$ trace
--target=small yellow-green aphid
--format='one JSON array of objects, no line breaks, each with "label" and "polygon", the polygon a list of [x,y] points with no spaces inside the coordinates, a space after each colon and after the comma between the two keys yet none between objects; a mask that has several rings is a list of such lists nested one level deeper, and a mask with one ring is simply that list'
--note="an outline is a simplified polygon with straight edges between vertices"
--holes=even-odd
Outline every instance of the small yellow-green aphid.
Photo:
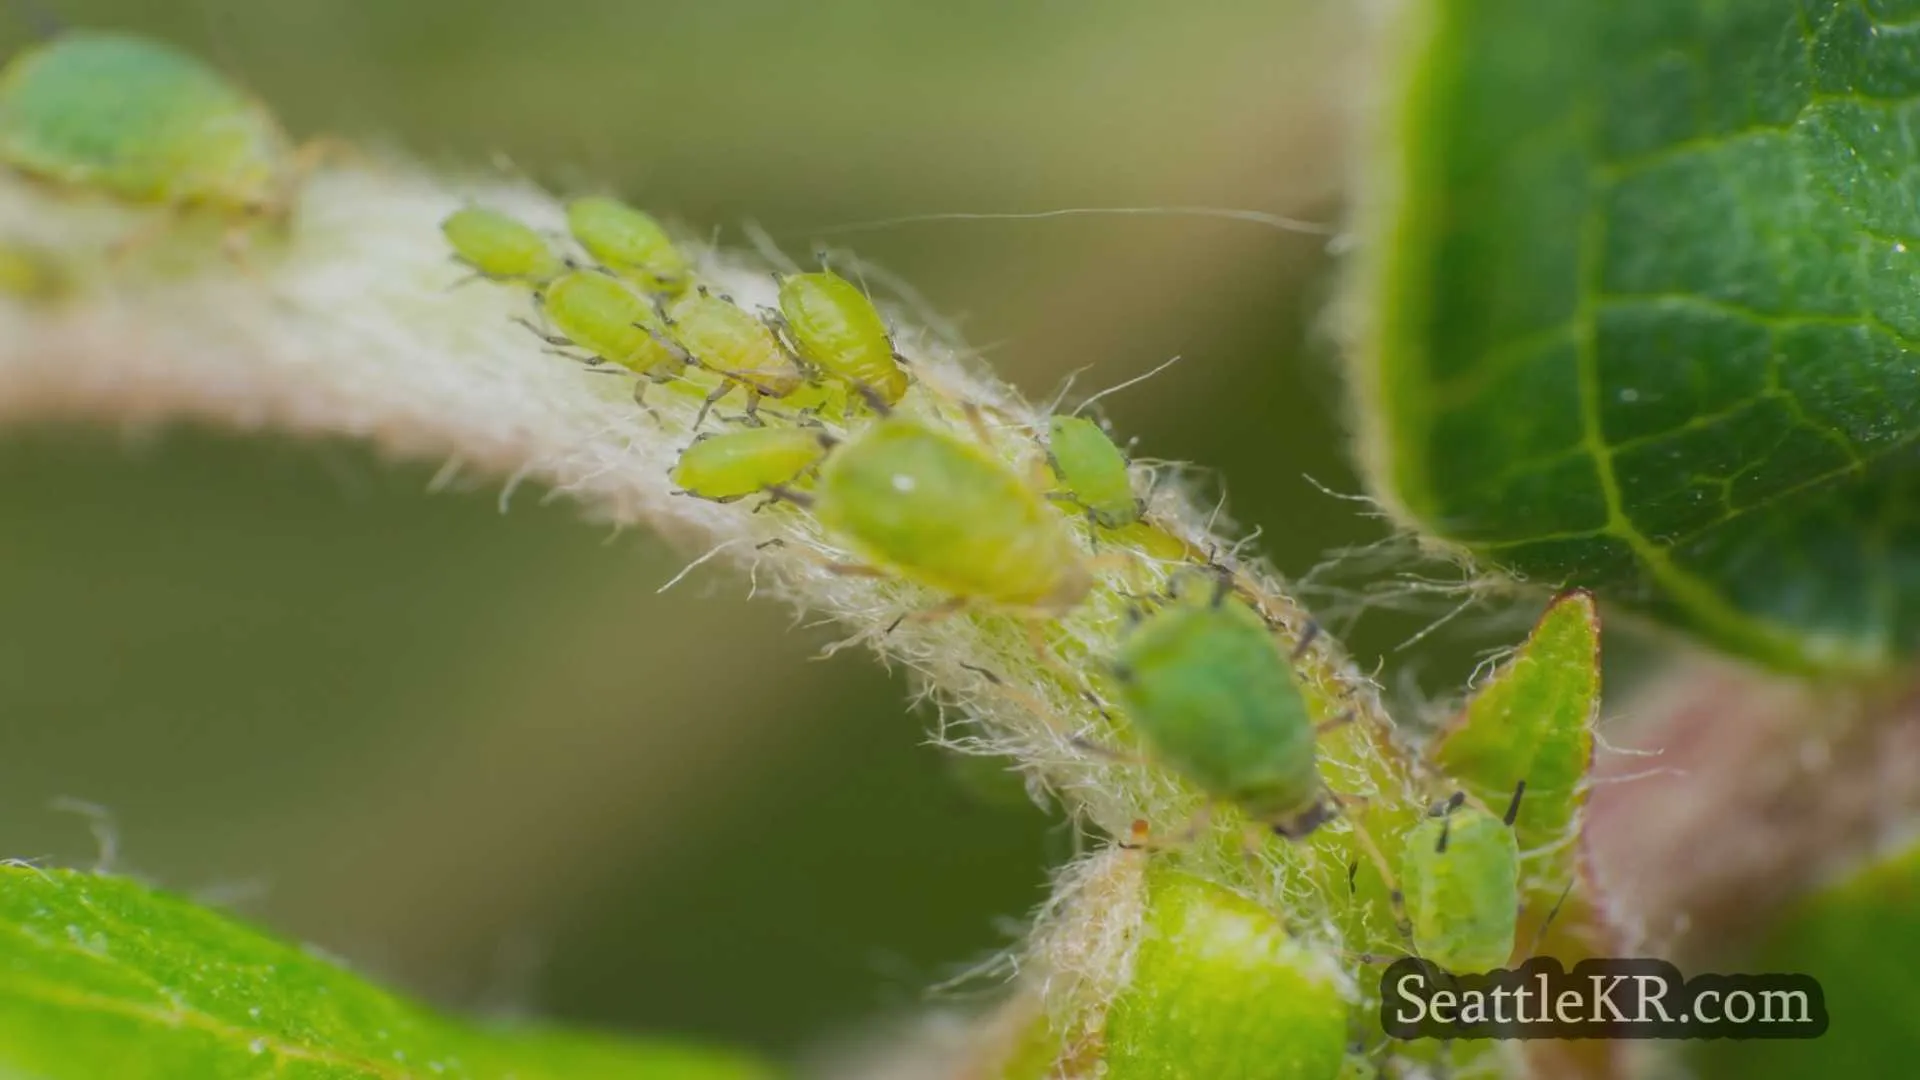
[{"label": "small yellow-green aphid", "polygon": [[0,160],[26,173],[62,184],[95,188],[131,202],[206,207],[237,215],[283,218],[291,208],[302,168],[283,129],[270,111],[235,84],[194,57],[164,44],[131,35],[77,30],[19,52],[0,74]]},{"label": "small yellow-green aphid", "polygon": [[792,482],[819,463],[836,442],[819,428],[783,426],[745,429],[699,438],[683,452],[670,477],[686,494],[725,503]]},{"label": "small yellow-green aphid", "polygon": [[565,271],[565,265],[543,236],[531,227],[503,212],[476,206],[457,210],[442,221],[440,230],[454,250],[456,260],[488,280],[541,285]]},{"label": "small yellow-green aphid", "polygon": [[779,306],[785,329],[800,355],[828,375],[868,391],[887,406],[898,402],[911,384],[906,372],[900,367],[884,321],[870,299],[852,283],[829,271],[790,274],[780,279]]},{"label": "small yellow-green aphid", "polygon": [[[686,358],[665,339],[665,330],[650,304],[617,279],[594,271],[573,270],[562,274],[538,294],[542,311],[560,335],[549,335],[533,329],[552,345],[579,348],[589,353],[588,363],[610,362],[659,382],[669,378],[685,364]],[[638,397],[645,384],[635,389]]]},{"label": "small yellow-green aphid", "polygon": [[1481,807],[1466,804],[1460,794],[1438,806],[1406,835],[1400,861],[1400,882],[1415,949],[1424,958],[1451,972],[1484,972],[1503,966],[1513,953],[1519,905],[1519,851],[1512,827],[1524,788],[1523,782],[1515,793],[1504,820]]},{"label": "small yellow-green aphid", "polygon": [[569,228],[576,241],[601,265],[652,293],[676,295],[684,290],[691,279],[688,263],[661,225],[649,215],[611,197],[589,196],[572,199],[565,208]]},{"label": "small yellow-green aphid", "polygon": [[65,293],[72,283],[67,271],[48,250],[37,247],[0,241],[0,293],[28,300],[51,300]]},{"label": "small yellow-green aphid", "polygon": [[1280,652],[1265,621],[1221,587],[1203,604],[1180,599],[1150,614],[1123,640],[1112,667],[1122,708],[1155,758],[1181,773],[1212,798],[1235,805],[1287,838],[1303,837],[1328,818],[1330,811],[1317,766],[1316,729],[1288,658]]},{"label": "small yellow-green aphid", "polygon": [[1140,519],[1145,505],[1134,493],[1126,457],[1097,422],[1077,416],[1061,415],[1049,419],[1048,456],[1056,475],[1067,490],[1069,500],[1085,509],[1093,522],[1110,529],[1120,529]]},{"label": "small yellow-green aphid", "polygon": [[824,528],[878,568],[951,594],[955,605],[974,601],[1041,616],[1062,614],[1076,606],[1093,587],[1092,571],[1059,515],[1001,462],[979,446],[908,419],[889,415],[828,456],[809,504]]},{"label": "small yellow-green aphid", "polygon": [[[792,393],[805,383],[804,371],[765,324],[724,297],[711,294],[702,289],[682,295],[668,307],[667,322],[675,338],[697,364],[748,390],[748,415],[754,414],[760,396],[780,398]],[[709,406],[732,388],[722,384],[708,399]]]}]

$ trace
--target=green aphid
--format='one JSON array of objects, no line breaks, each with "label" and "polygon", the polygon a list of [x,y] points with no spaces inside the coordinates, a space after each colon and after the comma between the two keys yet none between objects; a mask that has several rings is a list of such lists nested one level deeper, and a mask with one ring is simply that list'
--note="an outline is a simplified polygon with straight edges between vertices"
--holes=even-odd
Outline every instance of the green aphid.
[{"label": "green aphid", "polygon": [[670,477],[686,494],[719,502],[729,502],[776,487],[792,484],[824,458],[836,442],[821,429],[808,427],[767,427],[740,430],[699,438],[683,452]]},{"label": "green aphid", "polygon": [[675,339],[697,365],[729,380],[708,396],[707,407],[738,385],[748,393],[747,412],[752,416],[761,397],[783,398],[799,389],[807,380],[797,360],[789,354],[772,330],[755,317],[721,296],[710,294],[703,289],[682,295],[668,307],[666,321]]},{"label": "green aphid", "polygon": [[691,279],[688,262],[659,223],[653,217],[609,196],[589,196],[572,199],[565,208],[569,228],[576,241],[601,265],[652,293],[676,295],[685,290]]},{"label": "green aphid", "polygon": [[203,62],[168,45],[127,34],[75,30],[18,53],[0,74],[0,160],[26,173],[62,184],[97,189],[131,202],[183,207],[204,206],[229,214],[281,219],[291,210],[304,166],[278,121],[264,105]]},{"label": "green aphid", "polygon": [[0,293],[30,301],[47,301],[61,297],[70,289],[72,282],[68,271],[49,250],[37,246],[0,242]]},{"label": "green aphid", "polygon": [[1266,622],[1220,587],[1206,604],[1180,599],[1149,614],[1122,642],[1112,667],[1121,706],[1154,758],[1176,770],[1213,799],[1236,806],[1285,837],[1302,838],[1331,815],[1317,766],[1316,729],[1288,658],[1279,651]]},{"label": "green aphid", "polygon": [[467,207],[456,211],[442,221],[440,230],[454,250],[456,260],[470,268],[476,275],[495,281],[520,283],[538,286],[560,275],[567,267],[540,232],[505,213],[482,207]]},{"label": "green aphid", "polygon": [[1516,792],[1504,820],[1483,808],[1466,804],[1459,794],[1434,809],[1406,835],[1400,859],[1400,884],[1416,952],[1446,970],[1457,972],[1483,972],[1504,966],[1513,952],[1519,907],[1519,853],[1512,827],[1525,783]]},{"label": "green aphid", "polygon": [[1066,492],[1066,499],[1084,508],[1094,523],[1109,529],[1120,529],[1141,519],[1145,505],[1133,490],[1127,459],[1098,423],[1078,416],[1064,415],[1049,419],[1048,458]]},{"label": "green aphid", "polygon": [[563,273],[538,294],[542,312],[559,334],[550,336],[534,328],[551,345],[584,349],[588,363],[610,362],[656,381],[664,381],[682,368],[687,358],[666,340],[664,326],[650,304],[617,279],[594,271],[575,270]]},{"label": "green aphid", "polygon": [[829,271],[790,274],[780,280],[779,305],[784,328],[800,356],[829,376],[863,389],[888,406],[898,402],[910,386],[909,376],[900,366],[883,318],[868,297],[852,283]]},{"label": "green aphid", "polygon": [[804,499],[827,532],[879,569],[950,594],[954,605],[976,602],[1043,617],[1064,614],[1085,598],[1093,584],[1092,570],[1059,515],[999,460],[976,445],[906,418],[884,417],[828,457],[812,496]]}]

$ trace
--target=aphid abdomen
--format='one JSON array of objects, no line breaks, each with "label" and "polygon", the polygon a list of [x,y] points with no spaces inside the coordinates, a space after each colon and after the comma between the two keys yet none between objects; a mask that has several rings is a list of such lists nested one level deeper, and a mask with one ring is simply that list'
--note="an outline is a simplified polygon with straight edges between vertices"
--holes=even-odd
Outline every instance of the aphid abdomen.
[{"label": "aphid abdomen", "polygon": [[662,340],[665,331],[652,307],[617,279],[592,271],[571,271],[554,280],[542,294],[542,307],[549,321],[569,340],[599,357],[640,374],[655,375],[683,362],[681,355]]},{"label": "aphid abdomen", "polygon": [[697,441],[683,452],[670,478],[686,493],[718,501],[729,501],[791,483],[819,462],[833,443],[818,429],[791,427],[767,427],[729,432]]},{"label": "aphid abdomen", "polygon": [[723,298],[696,291],[682,296],[668,309],[668,321],[674,336],[697,364],[764,395],[777,398],[787,396],[805,383],[804,373],[780,343],[774,333],[753,316]]},{"label": "aphid abdomen", "polygon": [[1215,799],[1236,804],[1257,819],[1283,825],[1313,810],[1322,796],[1312,721],[1290,669],[1257,614],[1228,600],[1210,605],[1177,603],[1153,613],[1123,641],[1115,666],[1121,704],[1152,753]]},{"label": "aphid abdomen", "polygon": [[562,273],[564,265],[544,238],[534,229],[504,213],[482,207],[464,207],[442,220],[441,229],[459,260],[483,277],[501,281],[516,281],[537,285]]},{"label": "aphid abdomen", "polygon": [[1401,855],[1400,884],[1416,950],[1425,958],[1452,972],[1482,972],[1505,965],[1513,952],[1519,904],[1519,858],[1513,830],[1492,813],[1471,805],[1462,805],[1440,815],[1426,817],[1407,833]]},{"label": "aphid abdomen", "polygon": [[781,280],[779,299],[782,318],[801,356],[830,376],[866,389],[887,404],[897,403],[909,388],[910,380],[896,360],[885,322],[870,300],[850,282],[829,271],[791,274]]},{"label": "aphid abdomen", "polygon": [[1049,420],[1049,457],[1062,484],[1068,489],[1074,501],[1085,507],[1099,524],[1108,528],[1123,528],[1141,517],[1141,503],[1133,491],[1127,460],[1105,431],[1094,421],[1075,416],[1056,416]]},{"label": "aphid abdomen", "polygon": [[129,35],[74,31],[18,54],[0,77],[0,159],[21,170],[59,183],[95,187],[129,201],[182,204],[201,203],[237,213],[283,208],[295,173],[290,142],[271,113],[243,90],[195,58],[163,44]]},{"label": "aphid abdomen", "polygon": [[1091,586],[1091,576],[1059,517],[998,460],[973,445],[910,420],[897,417],[882,420],[828,458],[816,491],[815,513],[827,529],[853,546],[862,556],[909,579],[958,596],[1020,609],[1063,611],[1078,603]]},{"label": "aphid abdomen", "polygon": [[565,208],[570,231],[583,248],[604,267],[650,292],[673,296],[684,290],[691,279],[690,265],[656,219],[616,199],[599,195],[572,199]]}]

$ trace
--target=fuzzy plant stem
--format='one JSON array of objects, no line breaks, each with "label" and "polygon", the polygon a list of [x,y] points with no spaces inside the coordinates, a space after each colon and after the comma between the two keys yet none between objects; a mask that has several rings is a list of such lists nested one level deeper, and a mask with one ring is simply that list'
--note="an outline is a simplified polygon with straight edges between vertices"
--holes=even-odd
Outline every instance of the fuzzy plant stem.
[{"label": "fuzzy plant stem", "polygon": [[[847,560],[799,506],[709,502],[677,493],[668,472],[693,437],[700,395],[651,389],[646,410],[634,404],[632,377],[586,368],[513,321],[540,317],[527,290],[463,277],[437,227],[458,206],[480,202],[564,236],[562,209],[549,194],[500,179],[448,180],[393,161],[328,168],[311,176],[287,233],[257,228],[239,258],[221,250],[225,223],[184,216],[152,228],[159,213],[9,179],[0,185],[0,246],[40,277],[0,307],[0,417],[11,422],[78,420],[132,427],[188,421],[236,430],[363,438],[394,457],[442,462],[446,473],[494,477],[504,506],[523,484],[571,498],[592,518],[657,531],[689,551],[739,566],[755,589],[837,622],[888,664],[903,665],[940,709],[939,739],[958,753],[1002,755],[1092,832],[1122,838],[1142,822],[1150,835],[1183,838],[1182,866],[1201,880],[1231,885],[1324,942],[1330,956],[1397,942],[1347,939],[1361,924],[1340,918],[1360,855],[1349,820],[1337,820],[1307,844],[1247,840],[1247,823],[1149,760],[1087,676],[1112,657],[1140,597],[1167,593],[1184,575],[1231,571],[1234,587],[1266,617],[1282,650],[1300,646],[1310,621],[1271,573],[1183,491],[1177,467],[1135,463],[1135,488],[1149,496],[1147,523],[1118,531],[1082,529],[1099,582],[1086,601],[1036,635],[1031,620],[986,610],[932,618],[945,596],[892,578],[845,574]],[[1125,979],[1141,897],[1138,852],[1112,852],[1063,873],[1061,889],[1022,965],[1046,971],[1044,1011],[1056,1017],[1091,1009]],[[915,383],[899,409],[986,444],[1020,475],[1045,479],[1044,416],[910,305],[883,304]],[[1420,805],[1421,796],[1371,685],[1323,635],[1305,643],[1293,662],[1316,722],[1338,728],[1319,739],[1328,786],[1383,813]],[[751,311],[776,304],[768,258],[689,245],[701,283]],[[835,264],[850,276],[862,269],[851,257]]]}]

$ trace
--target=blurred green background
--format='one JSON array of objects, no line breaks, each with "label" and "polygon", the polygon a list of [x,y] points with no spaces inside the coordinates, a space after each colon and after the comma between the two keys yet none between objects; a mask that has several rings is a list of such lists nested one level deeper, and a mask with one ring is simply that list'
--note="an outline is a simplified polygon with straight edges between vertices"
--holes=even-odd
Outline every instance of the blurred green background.
[{"label": "blurred green background", "polygon": [[[973,799],[923,740],[932,716],[905,707],[905,682],[852,652],[810,663],[832,629],[794,629],[789,611],[745,600],[745,581],[711,569],[656,595],[688,556],[636,533],[613,536],[524,490],[502,516],[496,484],[467,480],[430,492],[433,465],[392,467],[349,445],[286,444],[168,431],[8,432],[0,451],[0,853],[86,865],[94,855],[84,819],[48,808],[57,796],[100,803],[118,819],[122,867],[222,903],[442,1003],[628,1028],[684,1029],[789,1054],[922,1004],[926,988],[1007,943],[1075,841],[1057,819]],[[905,275],[1029,394],[1047,395],[1076,367],[1083,394],[1185,356],[1150,386],[1108,399],[1108,413],[1145,456],[1204,462],[1232,488],[1231,512],[1290,575],[1385,528],[1302,478],[1352,492],[1337,382],[1320,320],[1331,285],[1325,239],[1177,215],[906,225],[849,234],[831,225],[939,211],[1036,211],[1078,206],[1217,205],[1333,219],[1357,81],[1353,17],[1345,1],[938,3],[891,0],[675,4],[587,0],[195,0],[179,4],[44,1],[60,20],[154,32],[210,56],[277,105],[295,130],[387,141],[449,168],[514,168],[560,188],[609,187],[702,233],[756,219],[793,252],[830,238]],[[1391,662],[1446,687],[1471,665],[1471,634]],[[1351,643],[1368,665],[1420,624],[1417,618],[1367,621]],[[9,49],[32,32],[16,14]]]}]

